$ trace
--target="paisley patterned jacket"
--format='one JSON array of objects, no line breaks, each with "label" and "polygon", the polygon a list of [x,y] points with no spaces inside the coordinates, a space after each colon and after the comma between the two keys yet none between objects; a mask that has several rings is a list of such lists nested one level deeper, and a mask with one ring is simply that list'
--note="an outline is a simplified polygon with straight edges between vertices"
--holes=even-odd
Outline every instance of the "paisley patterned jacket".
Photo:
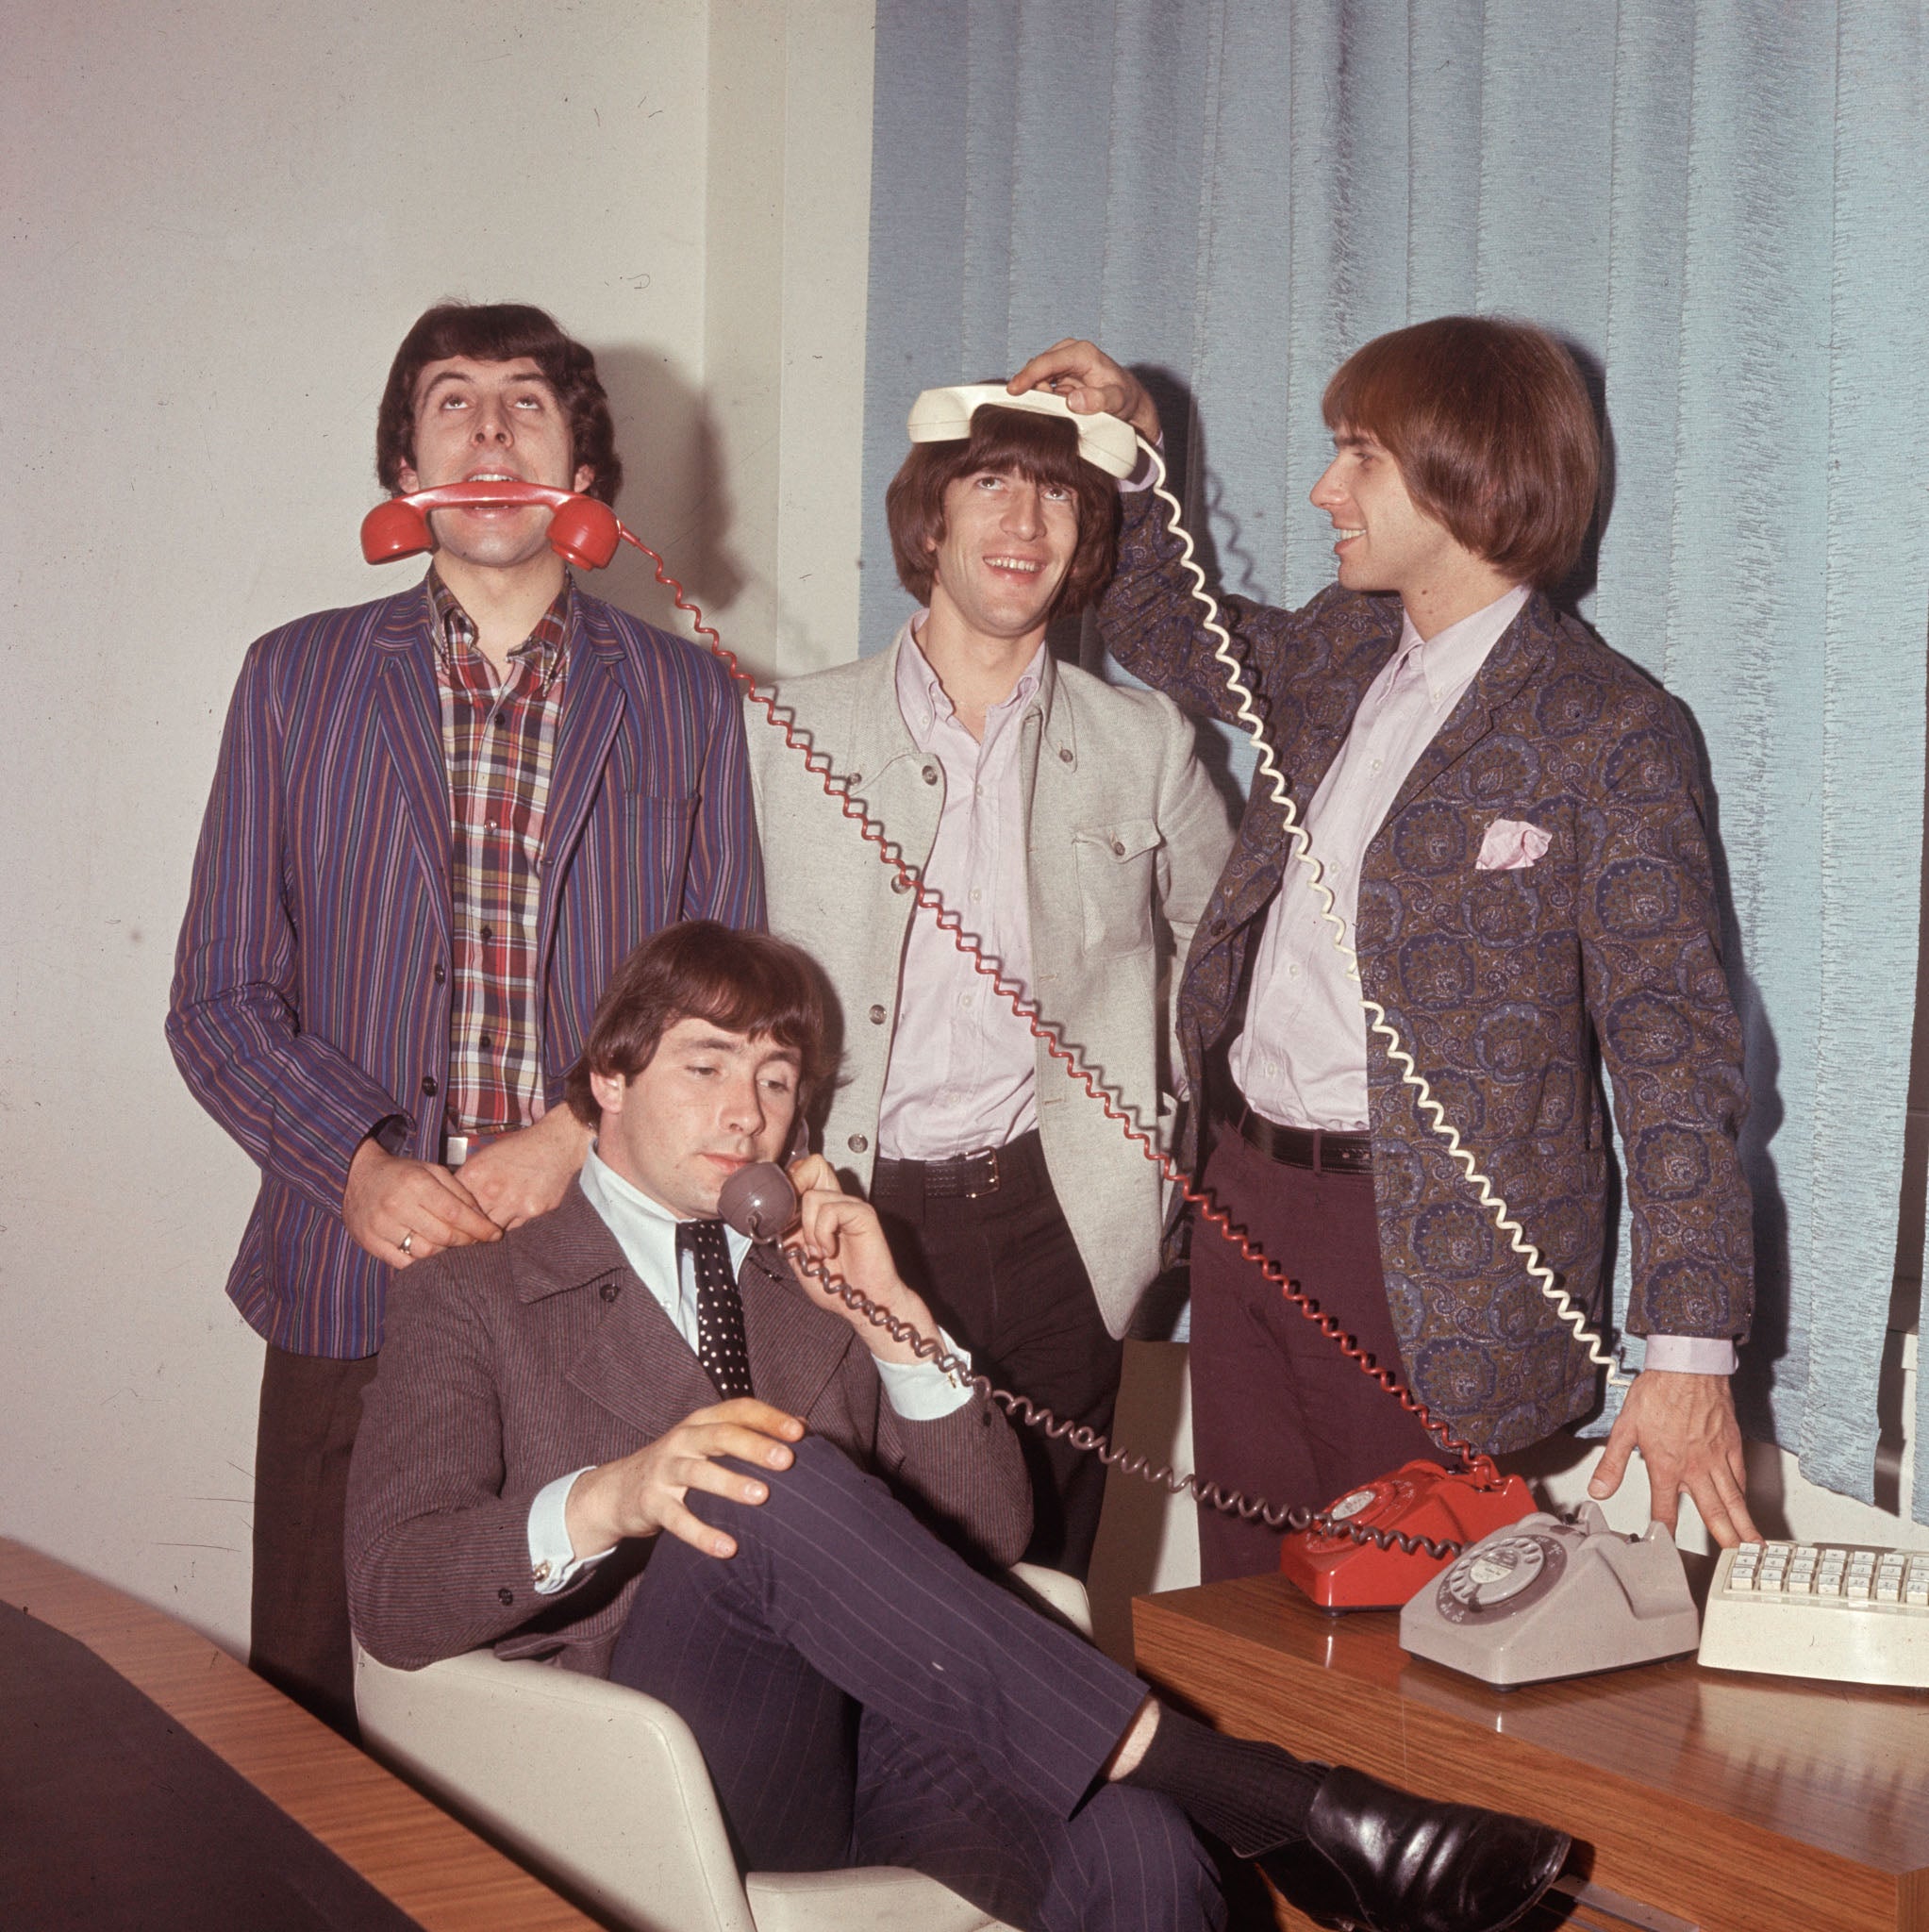
[{"label": "paisley patterned jacket", "polygon": [[[1752,1208],[1735,1141],[1746,1103],[1738,1024],[1724,972],[1695,750],[1682,710],[1659,687],[1535,593],[1404,784],[1364,860],[1355,939],[1365,992],[1380,1004],[1477,1160],[1576,1304],[1601,1315],[1611,1153],[1600,1068],[1605,1064],[1625,1154],[1634,1332],[1742,1338],[1753,1311]],[[1371,1122],[1384,1274],[1409,1387],[1482,1450],[1496,1454],[1541,1439],[1592,1406],[1597,1379],[1378,1044],[1369,1052]],[[1301,816],[1402,629],[1399,601],[1330,588],[1297,613],[1223,598],[1223,616]],[[1099,614],[1106,645],[1129,670],[1197,711],[1230,720],[1235,708],[1172,543],[1146,494],[1127,494],[1119,569]],[[1247,972],[1287,858],[1282,816],[1269,785],[1256,779],[1237,842],[1194,936],[1179,1003],[1179,1036],[1192,1091],[1239,1027]],[[1476,871],[1486,829],[1499,817],[1538,825],[1552,842],[1530,869]],[[1194,1172],[1204,1163],[1196,1131],[1179,1151]]]}]

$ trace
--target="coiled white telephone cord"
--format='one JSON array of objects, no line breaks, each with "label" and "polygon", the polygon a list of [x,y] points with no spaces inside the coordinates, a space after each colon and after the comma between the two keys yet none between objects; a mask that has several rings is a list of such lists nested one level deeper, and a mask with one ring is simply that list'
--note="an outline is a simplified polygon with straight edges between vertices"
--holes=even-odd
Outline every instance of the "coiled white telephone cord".
[{"label": "coiled white telephone cord", "polygon": [[1558,1282],[1446,1114],[1381,1006],[1366,993],[1358,959],[1320,860],[1314,854],[1253,702],[1253,696],[1199,564],[1176,498],[1166,487],[1167,470],[1161,454],[1141,436],[1140,446],[1153,462],[1153,493],[1168,508],[1167,529],[1184,546],[1180,561],[1194,578],[1190,595],[1206,611],[1206,628],[1215,640],[1214,657],[1238,705],[1237,721],[1247,732],[1280,810],[1293,858],[1318,898],[1334,943],[1357,985],[1371,1032],[1378,1037],[1405,1086],[1411,1089],[1432,1132],[1440,1139],[1515,1253],[1522,1258],[1538,1290],[1593,1364],[1605,1370],[1608,1383],[1623,1389],[1632,1385],[1579,1308]]}]

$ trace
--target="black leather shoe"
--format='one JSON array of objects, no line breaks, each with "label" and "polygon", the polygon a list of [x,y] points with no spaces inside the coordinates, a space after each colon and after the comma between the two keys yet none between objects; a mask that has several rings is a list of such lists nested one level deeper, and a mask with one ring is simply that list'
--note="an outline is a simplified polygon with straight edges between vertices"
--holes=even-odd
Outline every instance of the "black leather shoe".
[{"label": "black leather shoe", "polygon": [[1288,1901],[1323,1926],[1371,1932],[1501,1932],[1522,1918],[1558,1874],[1571,1844],[1568,1835],[1537,1821],[1464,1805],[1426,1800],[1344,1766],[1327,1771],[1313,1802],[1305,1837],[1260,1856],[1256,1862]]}]

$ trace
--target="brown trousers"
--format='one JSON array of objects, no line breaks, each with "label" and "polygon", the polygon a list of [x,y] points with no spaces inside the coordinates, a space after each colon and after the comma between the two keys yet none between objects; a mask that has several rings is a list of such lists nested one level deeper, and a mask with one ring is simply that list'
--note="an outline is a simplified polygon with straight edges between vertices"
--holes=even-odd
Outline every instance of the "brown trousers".
[{"label": "brown trousers", "polygon": [[[1365,1480],[1421,1457],[1452,1464],[1407,1411],[1366,1375],[1212,1225],[1200,1222],[1192,1229],[1189,1373],[1196,1466],[1202,1475],[1275,1505],[1319,1508]],[[1322,1173],[1276,1162],[1222,1130],[1206,1165],[1206,1186],[1217,1202],[1273,1262],[1386,1365],[1404,1375],[1381,1269],[1372,1174]],[[1199,1513],[1202,1580],[1211,1582],[1276,1570],[1282,1533],[1202,1507]]]},{"label": "brown trousers", "polygon": [[349,1739],[356,1738],[352,1660],[343,1552],[345,1496],[350,1454],[361,1416],[361,1394],[375,1374],[376,1357],[344,1360],[293,1354],[269,1344],[264,1364],[256,1454],[250,1665],[257,1673]]}]

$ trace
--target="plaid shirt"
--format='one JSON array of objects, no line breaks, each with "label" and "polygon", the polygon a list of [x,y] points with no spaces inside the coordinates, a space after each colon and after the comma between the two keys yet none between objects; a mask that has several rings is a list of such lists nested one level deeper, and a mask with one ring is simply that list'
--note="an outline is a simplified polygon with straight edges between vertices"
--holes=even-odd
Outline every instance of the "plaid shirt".
[{"label": "plaid shirt", "polygon": [[541,856],[557,725],[562,709],[572,585],[570,578],[525,641],[510,653],[507,676],[499,688],[493,669],[477,646],[477,627],[433,569],[427,579],[436,615],[436,675],[451,811],[451,891],[454,941],[446,1121],[450,1133],[496,1134],[529,1124],[542,1112],[537,955]]}]

